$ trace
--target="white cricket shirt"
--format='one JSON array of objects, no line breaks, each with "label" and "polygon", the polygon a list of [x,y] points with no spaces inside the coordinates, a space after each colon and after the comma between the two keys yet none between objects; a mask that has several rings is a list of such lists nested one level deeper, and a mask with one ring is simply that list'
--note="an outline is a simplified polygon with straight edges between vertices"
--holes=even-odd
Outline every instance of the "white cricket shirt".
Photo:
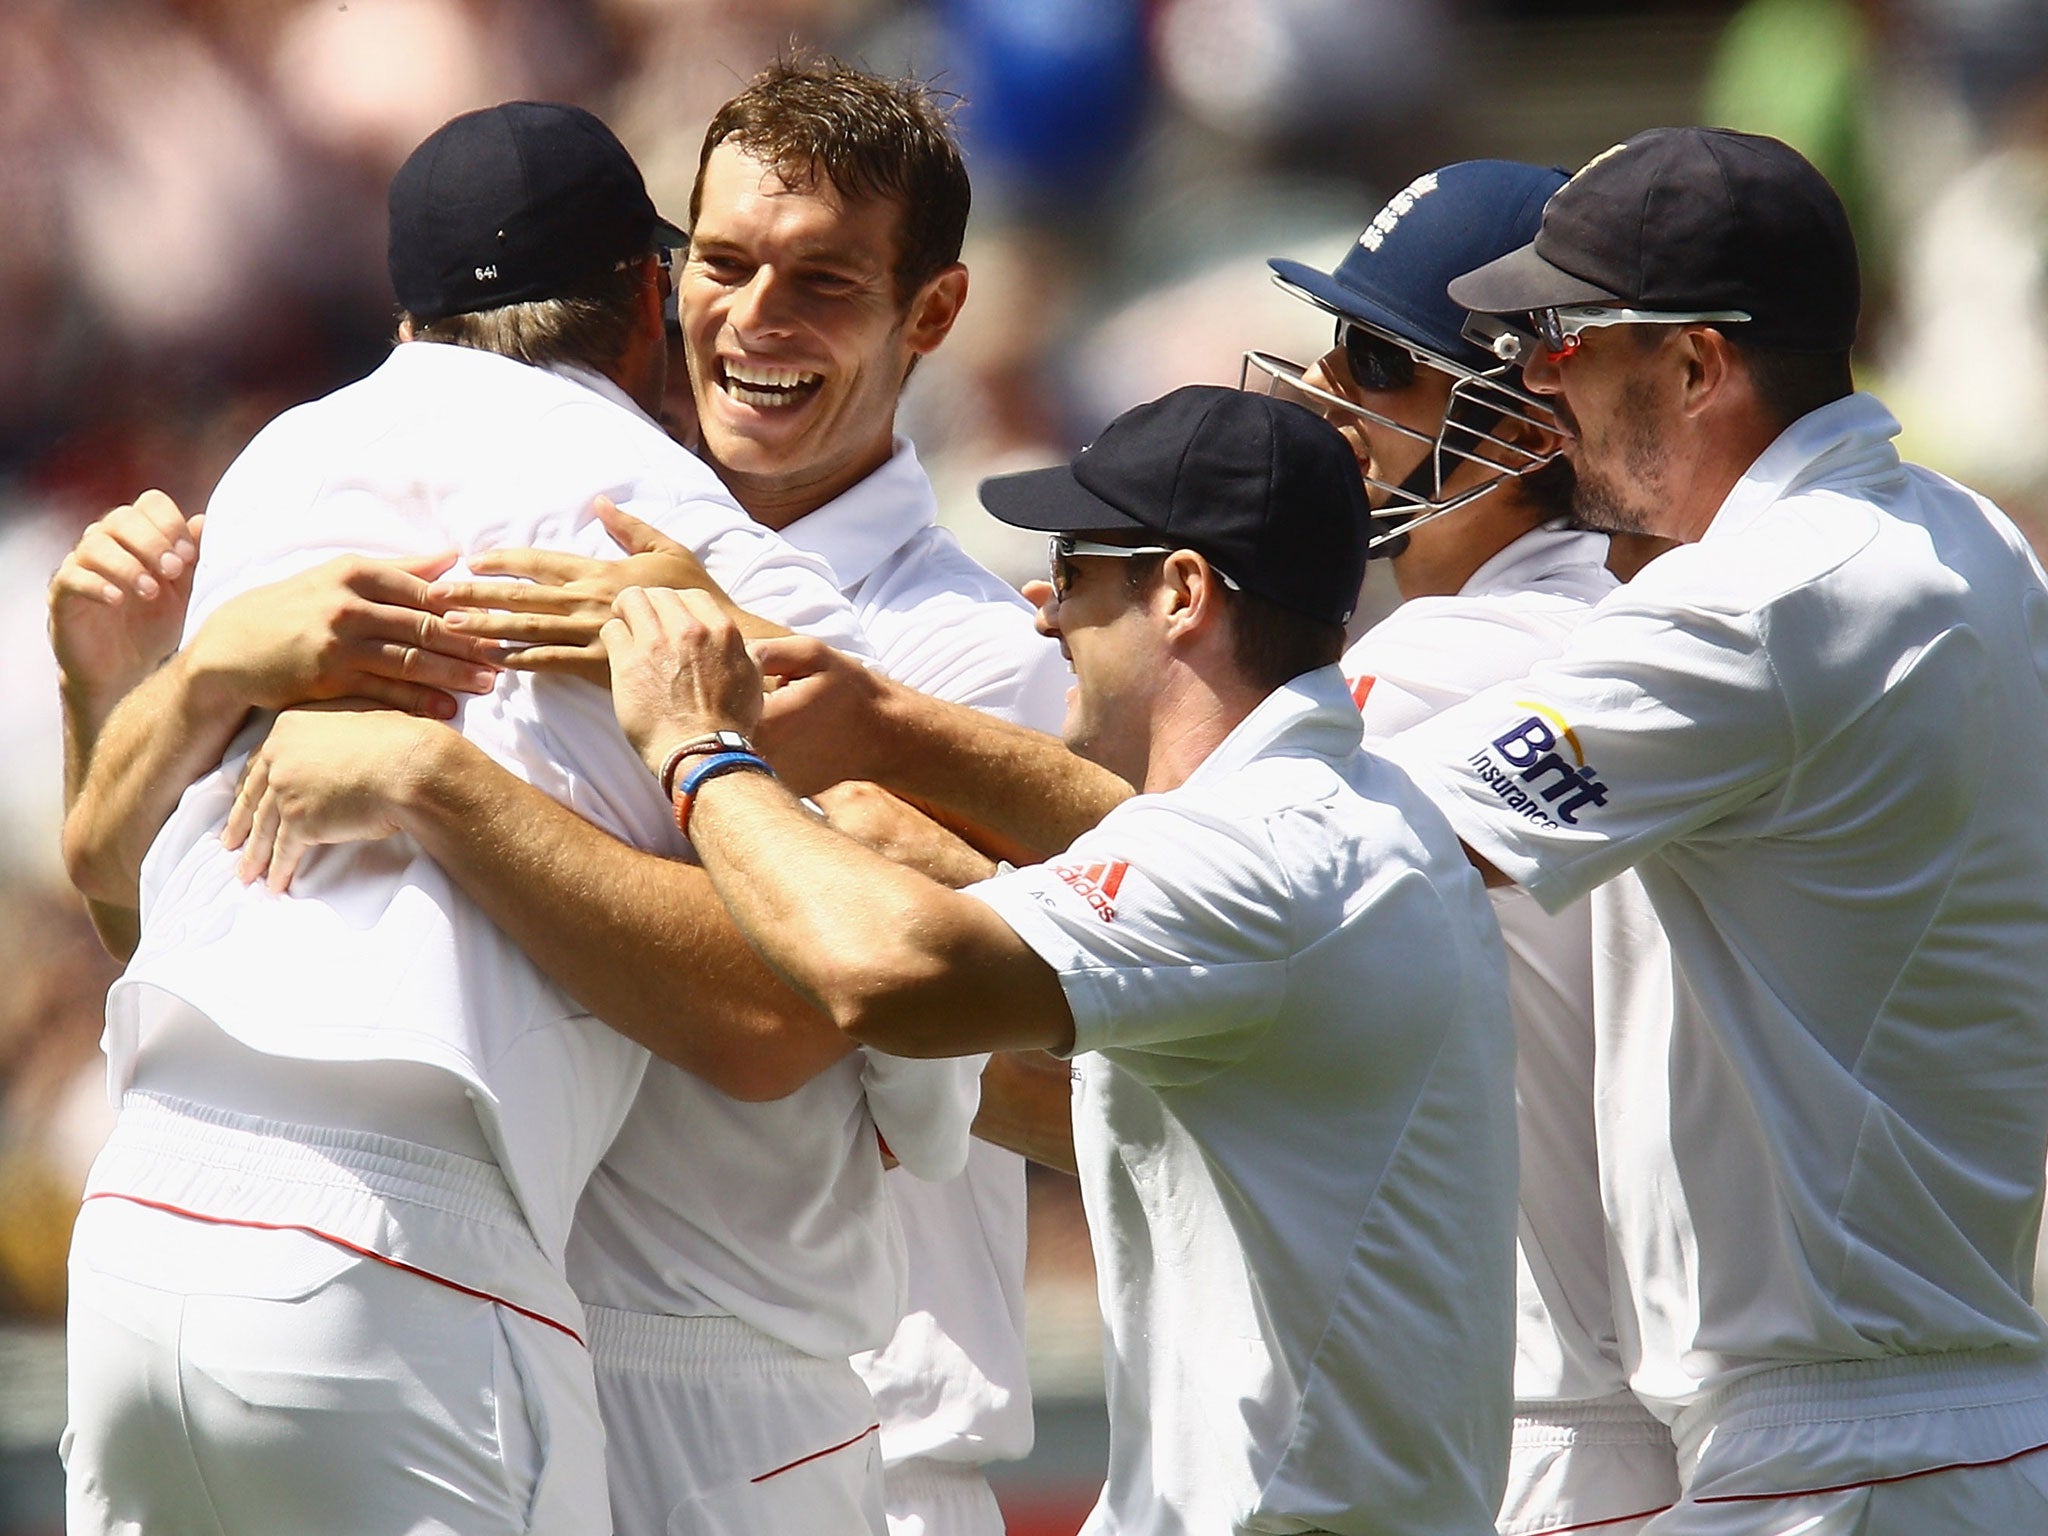
[{"label": "white cricket shirt", "polygon": [[1076,1023],[1076,1144],[1104,1315],[1111,1436],[1109,1481],[1086,1529],[1091,1535],[1239,1531],[1490,1533],[1502,1491],[1509,1421],[1515,1204],[1514,1049],[1500,942],[1480,885],[1448,829],[1404,775],[1360,749],[1360,720],[1335,666],[1275,689],[1178,789],[1128,800],[1055,860],[971,887],[1059,974]]},{"label": "white cricket shirt", "polygon": [[[1634,865],[1670,943],[1669,978],[1636,977],[1647,1029],[1669,1008],[1670,1049],[1639,1053],[1631,1080],[1613,1085],[1658,1176],[1612,1182],[1610,1217],[1641,1333],[1636,1389],[1669,1415],[1760,1367],[1985,1351],[2038,1358],[2048,1337],[2027,1299],[2048,1122],[2048,589],[2022,538],[1992,506],[1952,482],[1897,460],[1890,413],[1860,394],[1801,418],[1750,466],[1699,543],[1666,554],[1595,609],[1558,658],[1407,733],[1388,749],[1430,790],[1465,840],[1554,909]],[[1874,1457],[1891,1474],[2021,1450],[1951,1415],[1948,1440]]]},{"label": "white cricket shirt", "polygon": [[[142,944],[110,996],[106,1043],[115,1093],[125,1085],[149,988],[185,1001],[246,1046],[304,1060],[409,1060],[446,1069],[472,1089],[481,1121],[543,1250],[559,1264],[576,1196],[624,1117],[648,1057],[557,990],[407,837],[315,850],[285,895],[241,885],[219,838],[242,762],[268,726],[260,717],[236,740],[224,764],[191,787],[153,845],[142,872]],[[367,378],[277,418],[236,459],[212,497],[186,636],[228,598],[347,552],[389,557],[527,545],[616,558],[619,552],[588,510],[599,493],[693,549],[736,600],[774,620],[864,652],[852,615],[820,566],[747,518],[710,472],[608,381],[585,371],[550,372],[474,349],[420,341],[401,345]],[[680,848],[660,789],[618,729],[606,692],[583,681],[504,672],[490,694],[462,701],[458,727],[503,765],[618,837],[666,853]]]},{"label": "white cricket shirt", "polygon": [[[1581,1402],[1610,1397],[1627,1387],[1614,1321],[1593,1098],[1596,1071],[1589,901],[1582,900],[1551,916],[1518,888],[1490,892],[1507,950],[1509,997],[1518,1037],[1517,1100],[1522,1167],[1520,1236],[1517,1251],[1517,1343],[1514,1396],[1521,1402]],[[1558,654],[1591,607],[1615,589],[1604,536],[1572,530],[1560,520],[1530,530],[1483,562],[1456,595],[1419,597],[1404,603],[1352,645],[1341,663],[1372,744]]]},{"label": "white cricket shirt", "polygon": [[[973,1461],[1028,1453],[1033,1431],[1020,1316],[1025,1213],[1021,1158],[968,1138],[984,1058],[915,1062],[860,1052],[778,1102],[739,1104],[673,1065],[653,1061],[621,1131],[584,1196],[570,1244],[570,1276],[583,1300],[630,1311],[682,1316],[730,1313],[788,1344],[821,1356],[867,1355],[901,1329],[923,1341],[916,1350],[884,1352],[905,1379],[877,1395],[888,1458],[953,1451]],[[824,561],[854,608],[882,670],[920,688],[1035,724],[1062,704],[1068,671],[1056,645],[1034,633],[1029,606],[936,528],[933,495],[909,443],[898,438],[893,458],[846,493],[791,526],[784,537]],[[904,1166],[885,1175],[876,1157],[869,1109]]]}]

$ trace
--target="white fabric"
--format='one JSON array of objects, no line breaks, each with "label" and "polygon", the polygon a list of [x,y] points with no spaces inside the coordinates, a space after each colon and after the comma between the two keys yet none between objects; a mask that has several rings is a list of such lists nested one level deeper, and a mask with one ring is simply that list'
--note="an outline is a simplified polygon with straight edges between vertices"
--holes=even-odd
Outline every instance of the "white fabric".
[{"label": "white fabric", "polygon": [[1404,777],[1359,749],[1359,717],[1334,665],[1277,689],[1175,790],[1130,799],[1056,860],[971,887],[1059,974],[1077,1026],[1076,1144],[1103,1308],[1111,1436],[1109,1479],[1087,1532],[1490,1532],[1503,1489],[1513,1340],[1514,1066],[1502,951],[1480,884],[1446,827]]},{"label": "white fabric", "polygon": [[889,1536],[1003,1536],[1006,1528],[1003,1511],[985,1476],[977,1466],[954,1461],[914,1459],[889,1466],[886,1477],[889,1500],[887,1514]]},{"label": "white fabric", "polygon": [[[647,1057],[557,990],[407,837],[315,851],[286,895],[243,886],[218,839],[242,760],[264,727],[245,730],[221,767],[192,786],[158,838],[143,868],[141,947],[109,998],[108,1055],[117,1093],[136,1047],[137,993],[149,986],[183,999],[245,1044],[273,1054],[332,1060],[404,1059],[444,1068],[475,1090],[481,1118],[544,1250],[559,1259],[577,1194],[624,1117]],[[606,381],[586,372],[567,377],[476,350],[418,342],[402,345],[368,378],[277,418],[237,458],[213,495],[187,634],[229,597],[349,551],[388,557],[526,545],[617,555],[588,508],[600,492],[693,549],[735,599],[765,616],[858,650],[853,618],[819,566],[746,518],[710,472]],[[660,790],[618,730],[605,692],[583,681],[504,673],[492,693],[463,703],[461,730],[505,766],[616,835],[660,852],[679,847]]]},{"label": "white fabric", "polygon": [[589,1536],[605,1498],[603,1445],[586,1351],[556,1329],[300,1231],[259,1230],[192,1220],[119,1199],[90,1200],[75,1226],[70,1282],[66,1528],[75,1534],[171,1531],[184,1536],[353,1536],[366,1530],[438,1536]]},{"label": "white fabric", "polygon": [[898,1080],[868,1091],[875,1074],[862,1052],[844,1057],[785,1098],[758,1104],[735,1101],[673,1066],[650,1070],[623,1129],[586,1188],[569,1247],[569,1276],[584,1301],[632,1312],[678,1316],[730,1315],[790,1346],[835,1361],[887,1339],[904,1308],[904,1261],[899,1226],[885,1198],[876,1122],[893,1147],[900,1132],[909,1147],[932,1134],[914,1122],[939,1118],[949,1126],[953,1158],[930,1171],[956,1172],[978,1100],[978,1063],[920,1074],[921,1063],[889,1063],[882,1070]]},{"label": "white fabric", "polygon": [[[1792,1364],[2003,1349],[2034,1358],[2048,1339],[2026,1296],[2048,1137],[2048,885],[2048,589],[2022,538],[1988,502],[1895,457],[1896,422],[1873,399],[1859,395],[1803,417],[1749,468],[1699,543],[1669,552],[1593,611],[1559,659],[1410,731],[1389,750],[1430,790],[1466,841],[1554,908],[1634,864],[1670,942],[1671,974],[1635,978],[1654,1008],[1669,984],[1669,1052],[1644,1053],[1613,1091],[1662,1124],[1671,1156],[1608,1212],[1640,1333],[1635,1389],[1668,1417],[1752,1370]],[[1958,1414],[1901,1454],[1891,1471],[2012,1454],[2025,1423],[1992,1427]],[[1675,1214],[1660,1198],[1659,1178],[1684,1197]]]},{"label": "white fabric", "polygon": [[[1024,1341],[1025,1177],[1022,1157],[977,1141],[963,1175],[941,1183],[893,1170],[884,1181],[903,1230],[909,1257],[908,1306],[888,1347],[855,1359],[882,1412],[884,1460],[893,1468],[915,1457],[975,1463],[1025,1457],[1033,1441],[1032,1406]],[[1032,609],[1013,588],[972,560],[937,522],[936,497],[910,443],[899,436],[889,461],[849,491],[783,530],[790,542],[825,561],[855,611],[884,672],[913,688],[1041,731],[1058,732],[1071,673],[1056,643],[1035,632]]]},{"label": "white fabric", "polygon": [[885,1534],[882,1467],[872,1400],[849,1363],[796,1350],[730,1317],[663,1317],[592,1307],[590,1347],[609,1441],[613,1526],[618,1536],[844,1536]]},{"label": "white fabric", "polygon": [[[1490,893],[1507,950],[1509,997],[1517,1033],[1517,1109],[1522,1173],[1517,1251],[1516,1436],[1499,1529],[1516,1536],[1652,1511],[1675,1498],[1676,1478],[1668,1432],[1628,1395],[1611,1290],[1595,1108],[1596,1060],[1590,899],[1547,915],[1525,891],[1507,887]],[[1390,737],[1559,653],[1587,612],[1618,585],[1605,565],[1607,541],[1554,522],[1528,531],[1483,562],[1456,595],[1423,597],[1406,602],[1353,645],[1342,664],[1370,741]]]},{"label": "white fabric", "polygon": [[1537,1536],[1596,1529],[1604,1536],[1636,1536],[1651,1518],[1671,1507],[1680,1495],[1670,1431],[1625,1390],[1603,1401],[1518,1403],[1512,1429],[1506,1492],[1497,1521],[1499,1536]]}]

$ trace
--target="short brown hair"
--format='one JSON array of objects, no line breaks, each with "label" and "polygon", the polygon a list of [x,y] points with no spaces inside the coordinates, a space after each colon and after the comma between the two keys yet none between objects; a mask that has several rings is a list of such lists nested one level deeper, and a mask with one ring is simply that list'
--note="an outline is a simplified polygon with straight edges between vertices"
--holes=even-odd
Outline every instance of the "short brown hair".
[{"label": "short brown hair", "polygon": [[[1293,611],[1243,589],[1233,589],[1218,582],[1217,588],[1231,627],[1232,659],[1247,681],[1270,692],[1302,674],[1336,663],[1341,658],[1346,638],[1344,626]],[[1149,553],[1126,560],[1126,584],[1135,591],[1151,585],[1160,577],[1166,556]]]},{"label": "short brown hair", "polygon": [[441,342],[501,354],[535,366],[577,364],[602,373],[624,355],[640,322],[640,291],[644,281],[639,263],[630,264],[575,282],[557,296],[424,321],[405,313],[402,317],[414,340]]},{"label": "short brown hair", "polygon": [[714,150],[728,141],[774,169],[787,184],[811,187],[821,178],[848,200],[885,199],[899,209],[897,248],[891,271],[899,303],[906,303],[929,279],[959,260],[971,201],[970,184],[950,120],[950,103],[921,81],[886,79],[825,55],[801,55],[771,64],[717,112],[706,131],[689,205],[693,225],[700,213],[705,165]]}]

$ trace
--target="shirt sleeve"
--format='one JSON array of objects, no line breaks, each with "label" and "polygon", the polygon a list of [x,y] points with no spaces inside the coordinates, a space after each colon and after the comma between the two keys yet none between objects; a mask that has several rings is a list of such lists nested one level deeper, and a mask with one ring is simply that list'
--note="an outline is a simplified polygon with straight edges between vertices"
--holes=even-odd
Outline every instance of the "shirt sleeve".
[{"label": "shirt sleeve", "polygon": [[980,1105],[981,1074],[988,1060],[987,1054],[956,1058],[907,1059],[863,1047],[862,1079],[871,1114],[888,1149],[908,1172],[921,1179],[941,1183],[965,1171],[972,1124]]},{"label": "shirt sleeve", "polygon": [[1390,737],[1471,697],[1502,678],[1523,675],[1539,662],[1558,654],[1587,607],[1561,600],[1513,602],[1495,597],[1482,601],[1422,598],[1404,605],[1363,635],[1344,655],[1341,666],[1369,740]]},{"label": "shirt sleeve", "polygon": [[1156,1081],[1194,1081],[1239,1059],[1272,1021],[1284,997],[1293,937],[1289,886],[1260,819],[1226,817],[1221,810],[1145,796],[1122,806],[1054,861],[1004,874],[967,889],[990,907],[1058,974],[1075,1022],[1075,1051],[1104,1050],[1141,1077]]},{"label": "shirt sleeve", "polygon": [[1783,690],[1753,614],[1609,599],[1580,627],[1563,653],[1514,682],[1497,685],[1377,746],[1431,794],[1461,838],[1554,912],[1644,857],[1778,791],[1790,771],[1795,735]]}]

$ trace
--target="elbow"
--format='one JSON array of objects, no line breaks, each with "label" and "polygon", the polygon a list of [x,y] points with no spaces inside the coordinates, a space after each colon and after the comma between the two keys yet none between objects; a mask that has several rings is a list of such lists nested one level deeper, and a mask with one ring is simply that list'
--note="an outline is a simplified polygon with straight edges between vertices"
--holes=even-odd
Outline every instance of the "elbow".
[{"label": "elbow", "polygon": [[922,954],[897,946],[834,965],[820,1001],[837,1029],[850,1041],[895,1055],[910,1057],[946,1054],[923,1045],[925,1033],[919,1022],[931,1013],[930,995],[944,980],[944,969]]},{"label": "elbow", "polygon": [[62,854],[67,876],[78,891],[90,900],[123,906],[136,905],[135,884],[120,867],[114,849],[97,832],[89,818],[74,810],[65,820],[62,835]]}]

